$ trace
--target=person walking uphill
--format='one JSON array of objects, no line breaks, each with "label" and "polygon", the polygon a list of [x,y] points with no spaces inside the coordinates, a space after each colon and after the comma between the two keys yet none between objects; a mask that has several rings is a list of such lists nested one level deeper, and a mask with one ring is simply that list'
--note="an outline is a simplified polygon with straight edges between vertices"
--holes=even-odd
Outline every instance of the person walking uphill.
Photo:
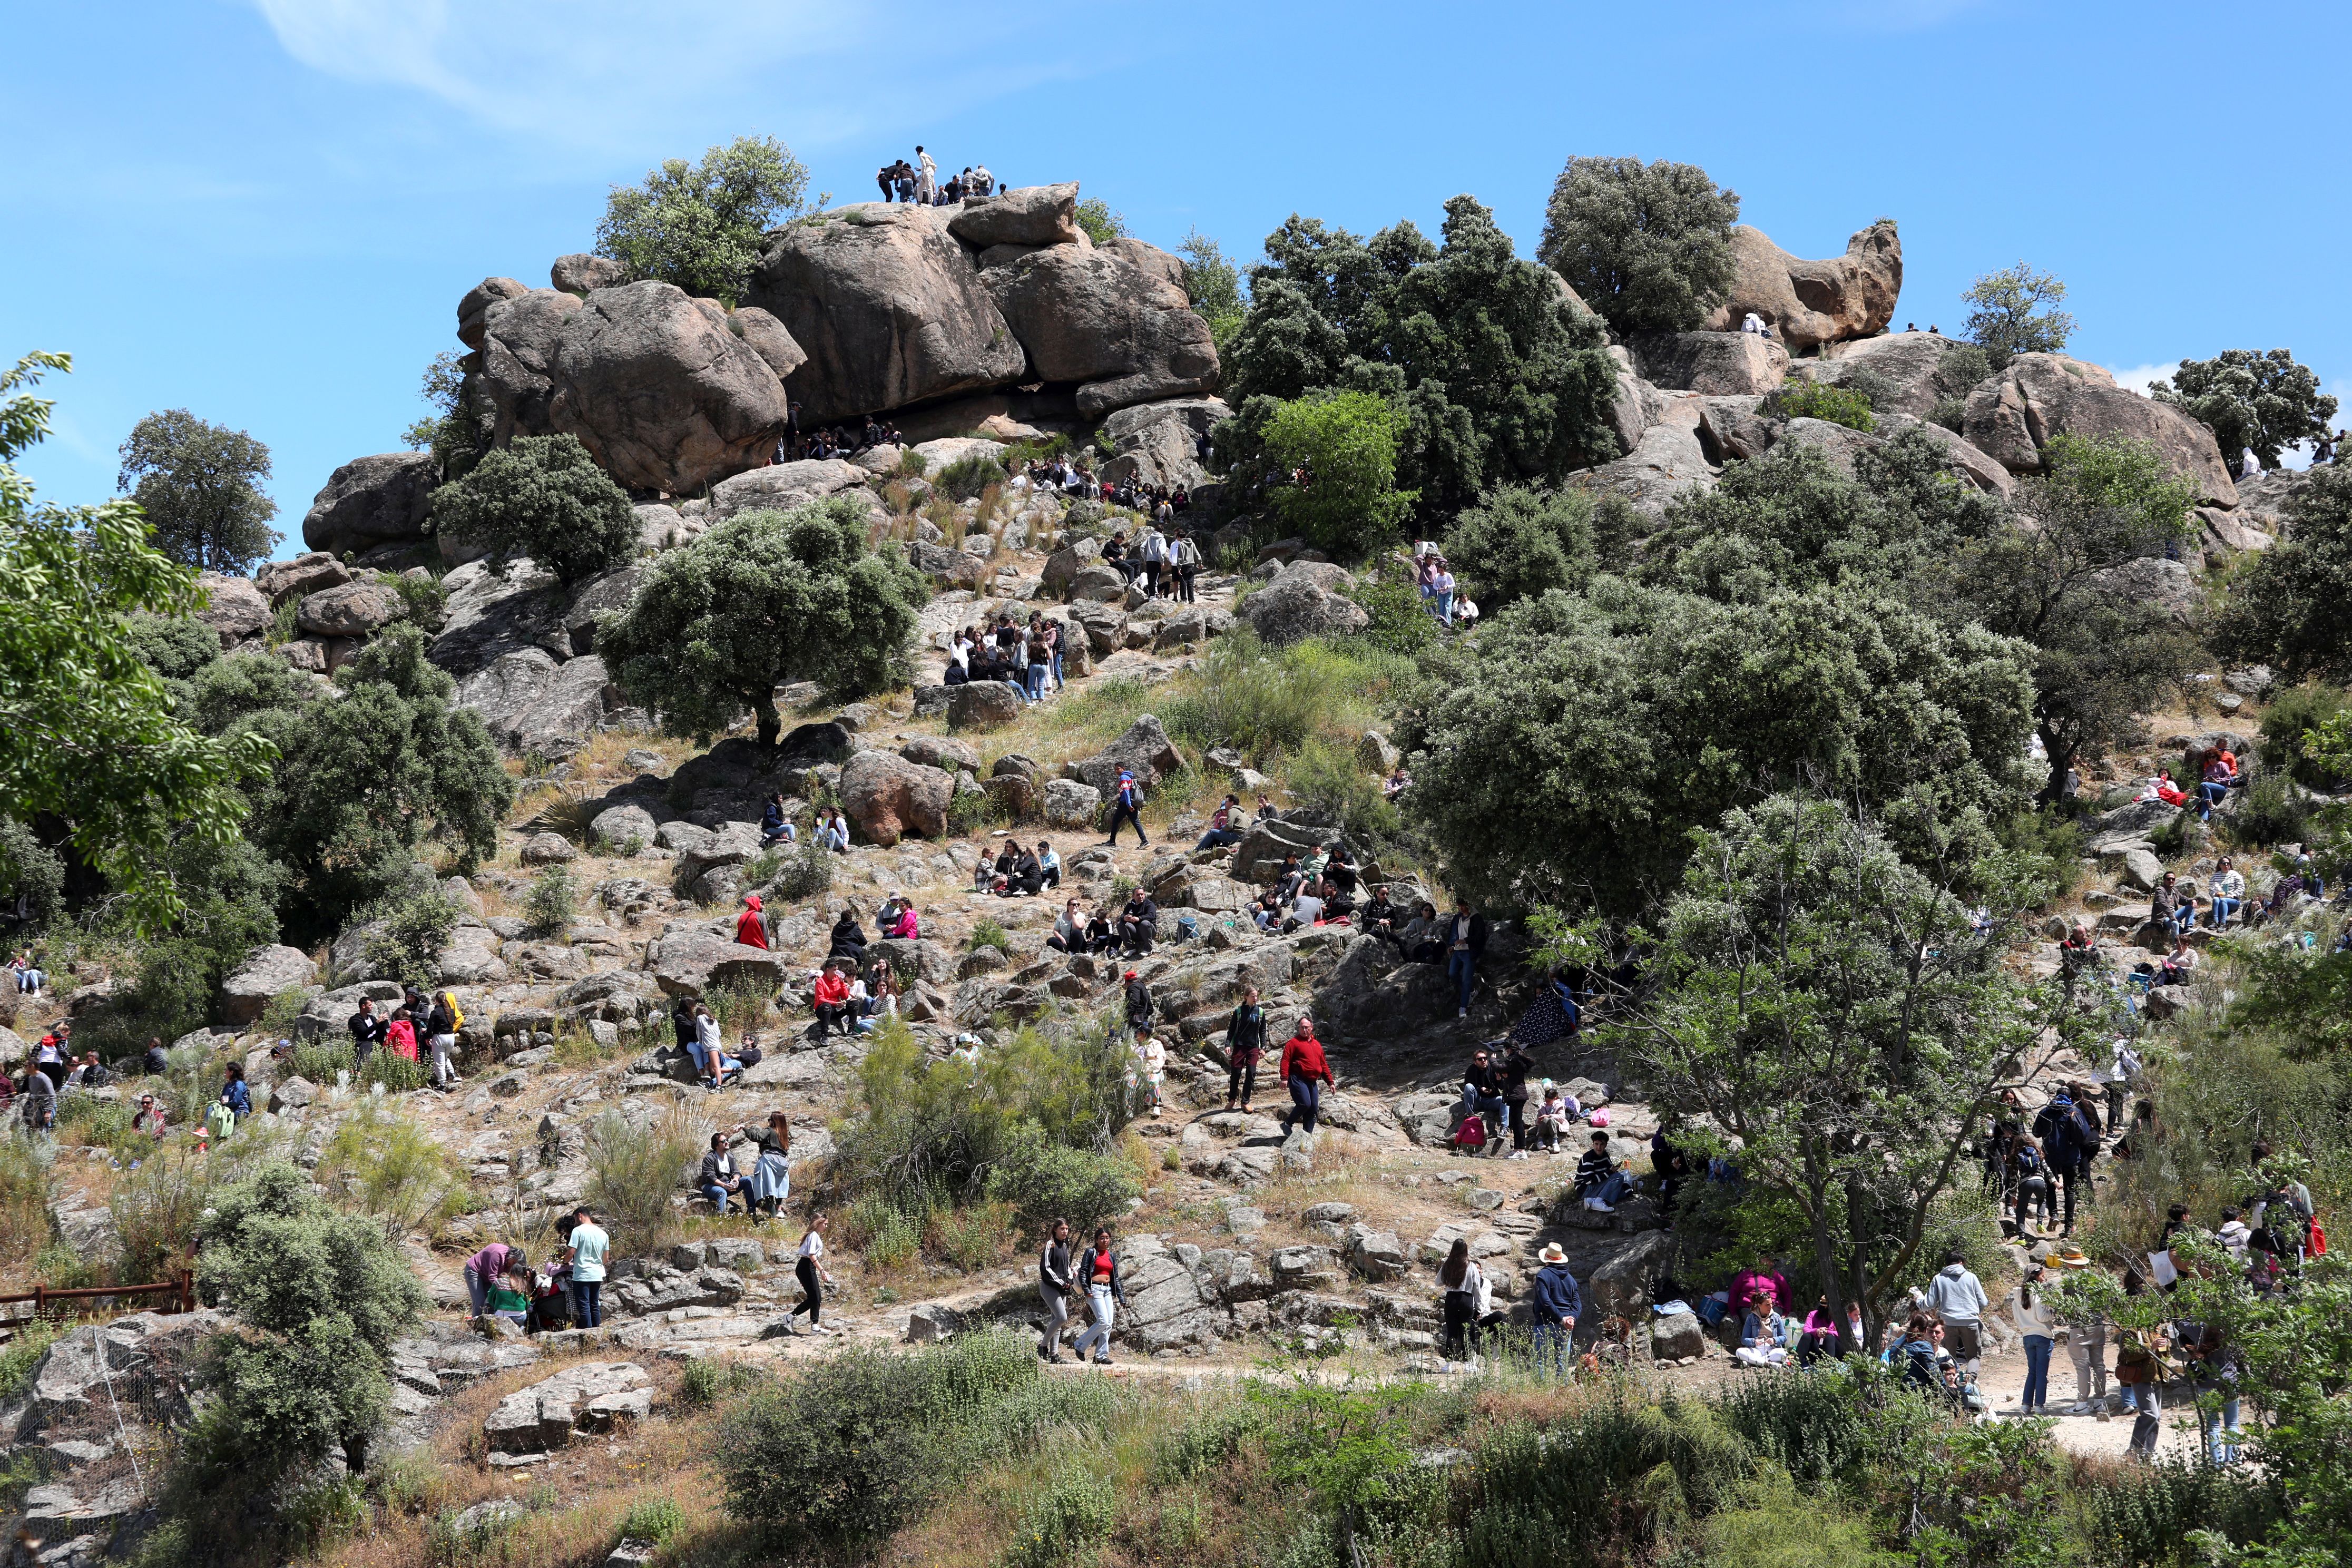
[{"label": "person walking uphill", "polygon": [[1089,1343],[1096,1346],[1093,1363],[1097,1365],[1113,1364],[1108,1350],[1116,1310],[1128,1306],[1108,1228],[1105,1227],[1097,1230],[1093,1243],[1079,1255],[1076,1278],[1086,1289],[1093,1321],[1072,1346],[1078,1362],[1087,1362]]},{"label": "person walking uphill", "polygon": [[1059,1341],[1069,1316],[1069,1304],[1076,1292],[1069,1247],[1071,1228],[1066,1219],[1055,1219],[1049,1228],[1039,1258],[1039,1293],[1045,1312],[1038,1352],[1041,1360],[1058,1364],[1065,1363]]},{"label": "person walking uphill", "polygon": [[822,1263],[824,1251],[824,1236],[829,1223],[826,1215],[819,1212],[812,1216],[797,1250],[794,1275],[803,1292],[803,1300],[793,1307],[783,1321],[787,1332],[795,1332],[791,1321],[804,1312],[810,1317],[810,1332],[827,1335],[835,1331],[821,1325],[824,1289],[835,1283]]},{"label": "person walking uphill", "polygon": [[1145,847],[1150,845],[1139,816],[1143,792],[1130,771],[1121,770],[1113,796],[1107,847],[1117,847],[1118,828],[1124,824],[1132,824],[1139,845]]},{"label": "person walking uphill", "polygon": [[1310,1136],[1316,1131],[1321,1092],[1327,1087],[1336,1089],[1336,1079],[1328,1064],[1322,1045],[1314,1036],[1311,1016],[1301,1014],[1293,1034],[1283,1046],[1278,1067],[1293,1100],[1293,1109],[1282,1118],[1286,1137],[1296,1122]]}]

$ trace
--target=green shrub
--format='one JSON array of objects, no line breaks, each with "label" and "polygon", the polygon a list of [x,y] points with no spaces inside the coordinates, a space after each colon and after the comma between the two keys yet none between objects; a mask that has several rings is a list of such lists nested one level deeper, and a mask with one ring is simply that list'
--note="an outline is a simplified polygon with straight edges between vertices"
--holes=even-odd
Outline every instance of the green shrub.
[{"label": "green shrub", "polygon": [[891,471],[893,477],[902,479],[922,479],[928,470],[928,460],[910,445],[902,450],[897,464]]},{"label": "green shrub", "polygon": [[940,1256],[965,1273],[979,1273],[996,1265],[1013,1232],[1013,1210],[1011,1205],[999,1202],[983,1202],[936,1212],[931,1222],[931,1247]]},{"label": "green shrub", "polygon": [[383,1218],[403,1231],[416,1227],[440,1205],[460,1176],[444,1145],[419,1124],[371,1096],[338,1125],[323,1149],[315,1175],[320,1184],[341,1203]]},{"label": "green shrub", "polygon": [[436,1518],[427,1527],[425,1547],[425,1561],[434,1568],[471,1568],[491,1561],[503,1537],[515,1526],[517,1516],[495,1511],[480,1519],[462,1523],[458,1513],[446,1513]]},{"label": "green shrub", "polygon": [[1003,1561],[1007,1568],[1059,1568],[1072,1557],[1106,1538],[1118,1517],[1118,1501],[1108,1480],[1082,1461],[1082,1456],[1067,1456],[1023,1510]]},{"label": "green shrub", "polygon": [[[625,1515],[619,1532],[621,1542],[641,1542],[659,1546],[685,1531],[687,1521],[684,1510],[675,1500],[667,1496],[640,1500]],[[688,1363],[688,1374],[702,1367],[715,1367],[716,1363],[706,1362]]]},{"label": "green shrub", "polygon": [[1792,378],[1766,398],[1764,407],[1769,416],[1787,419],[1815,418],[1865,433],[1874,431],[1877,426],[1869,396],[1855,388]]},{"label": "green shrub", "polygon": [[2266,770],[2252,781],[2235,814],[2226,820],[2232,838],[2241,843],[2261,846],[2302,842],[2309,836],[2310,814],[2294,782],[2284,774]]},{"label": "green shrub", "polygon": [[340,1073],[356,1073],[355,1047],[350,1044],[321,1043],[314,1041],[296,1045],[289,1062],[290,1073],[314,1084],[332,1085]]},{"label": "green shrub", "polygon": [[299,989],[289,989],[275,994],[267,1005],[257,1026],[265,1034],[280,1038],[289,1037],[293,1032],[296,1019],[301,1016],[308,1000],[307,993]]},{"label": "green shrub", "polygon": [[758,889],[774,877],[784,862],[783,851],[774,848],[763,849],[743,863],[740,872],[742,887]]},{"label": "green shrub", "polygon": [[782,854],[768,890],[774,897],[790,901],[823,895],[831,889],[834,872],[834,853],[814,843],[813,837]]},{"label": "green shrub", "polygon": [[446,610],[446,590],[440,579],[434,576],[412,577],[404,573],[382,580],[401,596],[405,617],[428,631],[438,630]]},{"label": "green shrub", "polygon": [[1010,477],[1002,464],[989,455],[975,453],[948,464],[933,482],[936,489],[959,501],[975,500],[990,486],[1003,484]]},{"label": "green shrub", "polygon": [[986,1185],[990,1197],[1011,1205],[1020,1217],[1036,1223],[1066,1217],[1079,1232],[1123,1214],[1138,1189],[1129,1167],[1120,1160],[1094,1151],[1049,1142],[1034,1128],[1022,1127],[997,1158]]},{"label": "green shrub", "polygon": [[992,918],[982,917],[975,922],[964,944],[968,951],[992,947],[1009,957],[1013,951],[1011,938],[1001,923]]},{"label": "green shrub", "polygon": [[999,797],[984,791],[973,792],[960,791],[952,795],[946,815],[950,836],[965,837],[975,835],[994,825],[1009,821],[1008,814]]},{"label": "green shrub", "polygon": [[822,1552],[836,1552],[887,1534],[912,1520],[963,1468],[958,1461],[965,1432],[989,1404],[1038,1377],[1036,1357],[1023,1335],[971,1335],[909,1355],[865,1347],[845,1351],[735,1407],[723,1421],[718,1450],[730,1515],[802,1539]]},{"label": "green shrub", "polygon": [[1594,503],[1591,493],[1577,489],[1547,489],[1532,486],[1505,484],[1487,493],[1446,531],[1445,553],[1481,603],[1482,612],[1490,615],[1520,599],[1537,597],[1549,589],[1575,589],[1590,578],[1595,563]]},{"label": "green shrub", "polygon": [[109,1204],[120,1241],[124,1276],[134,1284],[168,1279],[170,1269],[185,1266],[195,1253],[197,1230],[215,1179],[211,1158],[196,1154],[189,1144],[175,1141],[154,1152],[121,1176]]},{"label": "green shrub", "polygon": [[1936,402],[1928,416],[1928,421],[1957,434],[1963,433],[1965,426],[1966,399],[1958,397],[1943,397]]},{"label": "green shrub", "polygon": [[1390,579],[1368,576],[1360,581],[1350,595],[1367,613],[1370,621],[1358,637],[1385,652],[1408,657],[1418,654],[1440,637],[1440,624],[1414,586]]},{"label": "green shrub", "polygon": [[2040,908],[2068,898],[2083,879],[2084,836],[2077,822],[2061,809],[2048,807],[2014,816],[2000,829],[2002,847],[2016,857],[2021,873],[2030,885],[2030,895],[2038,895]]},{"label": "green shrub", "polygon": [[2109,1468],[2084,1479],[2074,1498],[2085,1531],[2101,1553],[2099,1561],[2152,1568],[2192,1568],[2216,1560],[2190,1534],[2209,1530],[2235,1546],[2260,1540],[2282,1512],[2276,1489],[2248,1468],[2228,1468],[2176,1457],[2147,1467]]},{"label": "green shrub", "polygon": [[[762,1385],[765,1374],[753,1368],[737,1363],[704,1358],[687,1361],[681,1372],[678,1399],[688,1408],[708,1408],[733,1393]],[[676,1531],[642,1530],[625,1523],[622,1533],[624,1539],[661,1541]],[[654,1506],[672,1506],[666,1498]]]},{"label": "green shrub", "polygon": [[423,1058],[414,1060],[387,1049],[379,1048],[372,1052],[365,1065],[358,1069],[355,1082],[365,1084],[382,1084],[388,1094],[400,1094],[422,1089],[428,1079],[428,1069]]},{"label": "green shrub", "polygon": [[2347,782],[2325,763],[2308,755],[2305,744],[2314,731],[2352,705],[2352,699],[2340,690],[2314,683],[2285,689],[2273,696],[2261,724],[2261,756],[2267,772],[2286,774],[2315,790],[2334,791]]},{"label": "green shrub", "polygon": [[738,981],[713,987],[706,999],[721,1028],[723,1037],[738,1038],[744,1030],[757,1030],[765,1027],[771,1014],[771,998],[768,987],[755,981]]},{"label": "green shrub", "polygon": [[1292,795],[1300,805],[1333,815],[1348,837],[1360,843],[1386,844],[1395,842],[1402,825],[1395,805],[1382,794],[1380,782],[1364,769],[1349,747],[1318,737],[1306,745],[1284,766],[1283,774]]},{"label": "green shrub", "polygon": [[1244,629],[1216,640],[1194,677],[1184,680],[1174,693],[1160,696],[1153,709],[1172,738],[1193,750],[1229,744],[1258,761],[1295,750],[1318,732],[1356,728],[1376,717],[1385,693],[1409,661],[1389,658],[1361,643],[1343,647],[1311,638],[1272,652]]},{"label": "green shrub", "polygon": [[1150,1472],[1155,1483],[1164,1485],[1181,1483],[1224,1464],[1237,1453],[1244,1442],[1265,1428],[1268,1418],[1267,1407],[1256,1402],[1239,1400],[1216,1407],[1163,1435],[1154,1446]]},{"label": "green shrub", "polygon": [[25,1321],[6,1344],[0,1347],[0,1402],[13,1402],[29,1382],[38,1363],[54,1342],[66,1332],[66,1325],[55,1318],[34,1318]]},{"label": "green shrub", "polygon": [[371,934],[364,946],[367,978],[395,978],[417,985],[430,984],[438,975],[438,956],[461,914],[458,904],[437,888],[429,884],[382,901],[368,913],[367,919],[382,921],[382,929]]},{"label": "green shrub", "polygon": [[575,915],[578,887],[570,868],[561,863],[544,867],[533,879],[524,900],[524,915],[533,931],[543,935],[555,936],[567,931]]},{"label": "green shrub", "polygon": [[877,1268],[893,1268],[909,1261],[919,1252],[919,1228],[901,1210],[878,1193],[867,1193],[853,1203],[847,1218],[850,1231],[861,1238],[860,1250],[866,1263]]}]

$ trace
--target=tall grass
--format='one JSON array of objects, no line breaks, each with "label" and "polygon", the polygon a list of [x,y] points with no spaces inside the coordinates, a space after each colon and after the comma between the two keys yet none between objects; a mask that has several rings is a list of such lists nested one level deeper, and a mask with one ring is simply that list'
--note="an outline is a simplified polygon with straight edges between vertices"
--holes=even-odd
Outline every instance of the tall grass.
[{"label": "tall grass", "polygon": [[1233,746],[1260,763],[1298,749],[1312,736],[1359,730],[1378,719],[1381,700],[1410,662],[1360,646],[1345,647],[1313,638],[1269,652],[1247,630],[1240,628],[1216,641],[1202,668],[1180,680],[1155,709],[1172,738],[1194,747]]},{"label": "tall grass", "polygon": [[604,1218],[619,1252],[633,1255],[656,1251],[676,1239],[680,1230],[678,1213],[673,1204],[708,1145],[710,1128],[680,1101],[654,1111],[641,1101],[625,1110],[606,1110],[591,1124],[585,1141],[590,1173],[586,1199]]},{"label": "tall grass", "polygon": [[323,1150],[315,1178],[342,1205],[383,1217],[404,1231],[417,1226],[441,1205],[461,1176],[449,1152],[419,1124],[370,1095],[338,1126]]},{"label": "tall grass", "polygon": [[55,1155],[54,1146],[24,1131],[20,1121],[0,1125],[0,1255],[17,1259],[33,1255],[47,1244],[50,1229],[48,1202]]}]

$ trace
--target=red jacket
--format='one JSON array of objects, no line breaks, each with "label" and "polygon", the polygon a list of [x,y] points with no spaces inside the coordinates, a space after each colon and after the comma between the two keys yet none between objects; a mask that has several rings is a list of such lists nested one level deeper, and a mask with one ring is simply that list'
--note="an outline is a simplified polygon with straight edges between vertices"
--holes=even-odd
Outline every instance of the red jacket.
[{"label": "red jacket", "polygon": [[817,978],[813,994],[813,1004],[820,1005],[839,1005],[847,1003],[850,989],[848,981],[838,970],[828,970]]},{"label": "red jacket", "polygon": [[755,906],[744,910],[738,918],[735,940],[740,944],[766,950],[769,945],[764,930],[764,922],[760,910]]},{"label": "red jacket", "polygon": [[1312,1037],[1294,1035],[1283,1046],[1280,1062],[1280,1078],[1301,1077],[1311,1080],[1319,1079],[1327,1083],[1334,1081],[1320,1042]]}]

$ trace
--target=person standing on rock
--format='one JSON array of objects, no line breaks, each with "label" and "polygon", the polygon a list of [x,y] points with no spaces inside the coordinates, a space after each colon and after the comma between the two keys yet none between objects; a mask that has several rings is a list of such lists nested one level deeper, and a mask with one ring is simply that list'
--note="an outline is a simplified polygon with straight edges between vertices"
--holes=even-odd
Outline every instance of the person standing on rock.
[{"label": "person standing on rock", "polygon": [[891,202],[894,195],[893,181],[893,165],[886,164],[877,169],[877,184],[880,190],[882,200],[887,204]]},{"label": "person standing on rock", "polygon": [[1451,1363],[1469,1362],[1468,1331],[1476,1315],[1476,1304],[1483,1279],[1481,1271],[1470,1257],[1467,1238],[1456,1237],[1438,1275],[1444,1288],[1443,1307],[1444,1321],[1442,1355],[1451,1370]]},{"label": "person standing on rock", "polygon": [[1302,1014],[1280,1054],[1279,1070],[1293,1100],[1292,1110],[1282,1118],[1286,1138],[1295,1124],[1310,1136],[1316,1132],[1323,1089],[1336,1089],[1336,1079],[1328,1066],[1322,1045],[1315,1037],[1311,1016]]},{"label": "person standing on rock", "polygon": [[794,1275],[804,1294],[782,1322],[787,1334],[794,1331],[792,1320],[805,1312],[809,1317],[811,1333],[829,1334],[835,1331],[822,1325],[821,1319],[824,1289],[835,1283],[822,1263],[824,1252],[824,1235],[830,1222],[824,1213],[813,1215],[798,1247]]},{"label": "person standing on rock", "polygon": [[1081,1363],[1087,1363],[1089,1343],[1097,1346],[1092,1363],[1098,1365],[1113,1364],[1108,1350],[1116,1309],[1127,1306],[1117,1258],[1111,1245],[1111,1234],[1108,1227],[1099,1227],[1091,1245],[1079,1255],[1076,1276],[1086,1289],[1091,1310],[1091,1322],[1074,1343],[1073,1352]]},{"label": "person standing on rock", "polygon": [[1448,978],[1454,983],[1457,992],[1457,1018],[1465,1018],[1475,983],[1476,965],[1486,945],[1488,931],[1486,918],[1475,910],[1467,900],[1463,900],[1448,924],[1445,941]]},{"label": "person standing on rock", "polygon": [[1257,1068],[1265,1046],[1265,1016],[1255,985],[1244,985],[1240,1002],[1230,1016],[1225,1037],[1229,1066],[1229,1087],[1226,1110],[1250,1111]]},{"label": "person standing on rock", "polygon": [[1149,842],[1139,817],[1139,807],[1142,801],[1142,789],[1131,771],[1123,768],[1119,773],[1112,801],[1112,811],[1107,847],[1116,847],[1118,833],[1122,823],[1132,823],[1139,847],[1149,847]]},{"label": "person standing on rock", "polygon": [[1196,603],[1196,577],[1202,560],[1200,549],[1189,533],[1178,535],[1172,547],[1172,558],[1178,579],[1178,596],[1181,602],[1189,604]]},{"label": "person standing on rock", "polygon": [[916,149],[917,156],[917,171],[916,181],[918,200],[924,205],[936,205],[939,197],[936,163],[924,147],[919,144]]},{"label": "person standing on rock", "polygon": [[353,1040],[355,1066],[363,1068],[376,1048],[386,1038],[387,1024],[374,1011],[373,999],[362,998],[348,1026]]},{"label": "person standing on rock", "polygon": [[1147,1026],[1137,1028],[1133,1049],[1139,1077],[1150,1096],[1151,1116],[1158,1120],[1163,1113],[1163,1088],[1166,1062],[1165,1047]]},{"label": "person standing on rock", "polygon": [[1039,1258],[1039,1295],[1045,1311],[1038,1351],[1041,1360],[1059,1365],[1066,1363],[1060,1348],[1060,1339],[1068,1320],[1070,1301],[1076,1294],[1069,1247],[1071,1229],[1068,1220],[1057,1218],[1050,1225]]},{"label": "person standing on rock", "polygon": [[1540,1267],[1534,1280],[1531,1320],[1538,1374],[1543,1371],[1549,1348],[1554,1373],[1559,1381],[1567,1382],[1578,1320],[1583,1310],[1580,1285],[1570,1270],[1564,1250],[1556,1242],[1546,1245],[1539,1255]]},{"label": "person standing on rock", "polygon": [[1507,1043],[1497,1071],[1512,1138],[1513,1152],[1508,1157],[1514,1160],[1527,1160],[1529,1137],[1528,1121],[1528,1079],[1533,1065],[1532,1059],[1515,1043]]},{"label": "person standing on rock", "polygon": [[583,1205],[573,1213],[574,1224],[567,1240],[568,1262],[575,1324],[583,1328],[601,1327],[601,1287],[606,1277],[610,1238],[593,1208]]},{"label": "person standing on rock", "polygon": [[431,1057],[434,1087],[444,1090],[460,1086],[464,1080],[456,1072],[452,1059],[457,1049],[462,1016],[451,993],[444,990],[435,995],[428,1010],[426,1028]]},{"label": "person standing on rock", "polygon": [[1154,1015],[1154,1002],[1148,986],[1139,977],[1139,972],[1131,969],[1125,972],[1122,977],[1126,1024],[1129,1030],[1138,1032],[1149,1029]]}]

